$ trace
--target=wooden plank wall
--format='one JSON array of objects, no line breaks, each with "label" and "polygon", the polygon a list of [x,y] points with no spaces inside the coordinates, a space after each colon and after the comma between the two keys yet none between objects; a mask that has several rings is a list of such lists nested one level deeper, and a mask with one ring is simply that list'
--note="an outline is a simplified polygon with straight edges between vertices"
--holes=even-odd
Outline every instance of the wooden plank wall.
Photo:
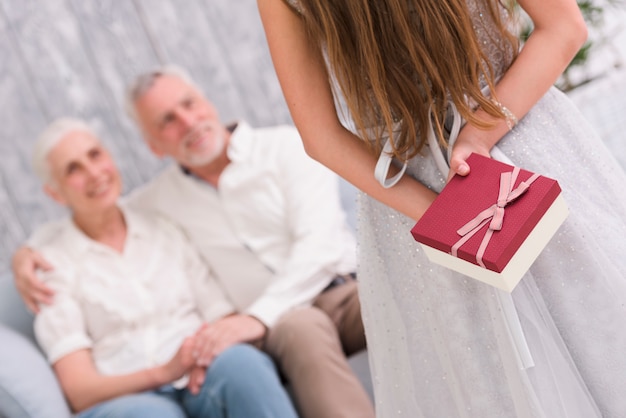
[{"label": "wooden plank wall", "polygon": [[40,184],[31,173],[30,162],[31,147],[38,133],[52,120],[61,116],[73,116],[86,119],[95,127],[114,156],[123,175],[126,191],[146,181],[166,164],[151,155],[123,107],[124,87],[137,74],[160,64],[175,63],[187,69],[219,109],[223,120],[246,119],[253,127],[291,122],[271,64],[255,0],[0,0],[0,112],[0,271],[7,269],[12,252],[28,235],[36,225],[61,215],[64,211],[43,195]]},{"label": "wooden plank wall", "polygon": [[[167,162],[156,160],[144,145],[137,130],[123,109],[124,86],[137,74],[160,64],[175,63],[187,69],[220,111],[223,121],[243,118],[255,127],[291,122],[270,59],[255,0],[0,0],[0,178],[0,273],[7,269],[12,253],[38,224],[62,215],[64,211],[43,195],[40,184],[31,173],[30,162],[31,147],[38,133],[52,120],[61,116],[74,116],[86,119],[95,127],[118,162],[127,191],[150,179]],[[610,113],[611,131],[601,130],[626,168],[626,146],[623,142],[626,120],[616,109],[623,109],[626,103],[622,93],[626,75],[622,69],[610,81],[609,89],[601,89],[602,81],[584,89],[590,94],[573,95],[582,110],[600,128],[608,126],[597,114],[594,97],[599,94]]]}]

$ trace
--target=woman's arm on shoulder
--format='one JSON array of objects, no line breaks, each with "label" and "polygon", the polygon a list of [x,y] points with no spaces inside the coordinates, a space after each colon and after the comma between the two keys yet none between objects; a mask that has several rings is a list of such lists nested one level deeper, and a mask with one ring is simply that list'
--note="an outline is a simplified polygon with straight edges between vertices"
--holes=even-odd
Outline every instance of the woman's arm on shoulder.
[{"label": "woman's arm on shoulder", "polygon": [[[541,98],[557,80],[587,38],[587,29],[581,13],[575,0],[518,0],[519,4],[526,12],[533,22],[534,29],[517,58],[498,83],[496,87],[496,94],[500,102],[520,120]],[[505,120],[495,120],[479,109],[477,113],[484,119],[496,122],[496,126],[489,130],[482,130],[468,124],[462,131],[453,151],[451,166],[453,171],[460,172],[465,160],[473,150],[486,155],[493,146],[507,133],[509,129]]]},{"label": "woman's arm on shoulder", "polygon": [[300,133],[307,153],[312,157],[366,193],[410,217],[418,220],[435,198],[435,193],[407,175],[393,188],[385,189],[374,179],[374,168],[376,164],[376,157],[366,148],[365,144],[342,125],[337,114],[326,68],[321,51],[307,40],[302,23],[297,15],[281,0],[257,0],[276,72],[293,119]]}]

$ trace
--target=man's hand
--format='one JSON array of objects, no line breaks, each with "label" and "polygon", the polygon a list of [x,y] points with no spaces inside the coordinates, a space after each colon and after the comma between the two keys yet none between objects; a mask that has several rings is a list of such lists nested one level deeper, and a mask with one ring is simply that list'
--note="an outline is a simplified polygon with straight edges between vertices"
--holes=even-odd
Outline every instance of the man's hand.
[{"label": "man's hand", "polygon": [[37,270],[49,271],[54,268],[37,252],[25,246],[18,249],[13,256],[12,261],[12,268],[17,289],[29,310],[35,313],[39,313],[39,303],[50,304],[53,302],[54,291],[37,278]]},{"label": "man's hand", "polygon": [[208,367],[212,362],[215,357],[231,346],[238,343],[247,342],[251,343],[261,341],[265,336],[267,330],[264,324],[257,319],[248,315],[238,314],[234,314],[220,319],[210,324],[205,324],[196,332],[196,344],[194,348],[194,354],[196,357],[196,364],[199,366]]}]

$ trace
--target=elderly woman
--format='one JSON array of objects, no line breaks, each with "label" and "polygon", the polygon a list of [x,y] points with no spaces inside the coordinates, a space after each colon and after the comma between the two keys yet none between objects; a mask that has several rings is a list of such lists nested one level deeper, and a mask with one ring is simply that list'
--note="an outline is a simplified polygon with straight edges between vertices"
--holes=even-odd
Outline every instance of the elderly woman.
[{"label": "elderly woman", "polygon": [[270,359],[251,345],[236,345],[226,349],[215,358],[206,371],[195,362],[195,334],[202,327],[210,327],[212,321],[233,312],[233,307],[210,276],[207,269],[181,232],[165,220],[148,214],[135,212],[118,204],[121,188],[120,176],[109,154],[89,128],[81,120],[61,119],[48,127],[39,138],[34,155],[35,169],[44,182],[45,192],[72,212],[61,231],[38,249],[56,266],[53,271],[45,273],[45,279],[56,291],[55,304],[43,306],[35,321],[36,337],[49,359],[71,406],[82,417],[296,417],[294,410]]}]

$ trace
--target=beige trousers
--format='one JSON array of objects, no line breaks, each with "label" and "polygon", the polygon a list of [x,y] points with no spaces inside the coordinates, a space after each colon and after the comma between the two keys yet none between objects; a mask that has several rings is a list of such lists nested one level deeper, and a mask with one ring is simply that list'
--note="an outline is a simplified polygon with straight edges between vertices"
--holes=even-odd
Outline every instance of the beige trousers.
[{"label": "beige trousers", "polygon": [[348,363],[346,357],[365,348],[365,335],[360,313],[360,305],[355,280],[321,293],[317,298],[312,307],[294,310],[284,315],[270,331],[265,342],[265,350],[273,357],[292,389],[295,404],[302,418],[369,418],[375,416],[372,402]]}]

